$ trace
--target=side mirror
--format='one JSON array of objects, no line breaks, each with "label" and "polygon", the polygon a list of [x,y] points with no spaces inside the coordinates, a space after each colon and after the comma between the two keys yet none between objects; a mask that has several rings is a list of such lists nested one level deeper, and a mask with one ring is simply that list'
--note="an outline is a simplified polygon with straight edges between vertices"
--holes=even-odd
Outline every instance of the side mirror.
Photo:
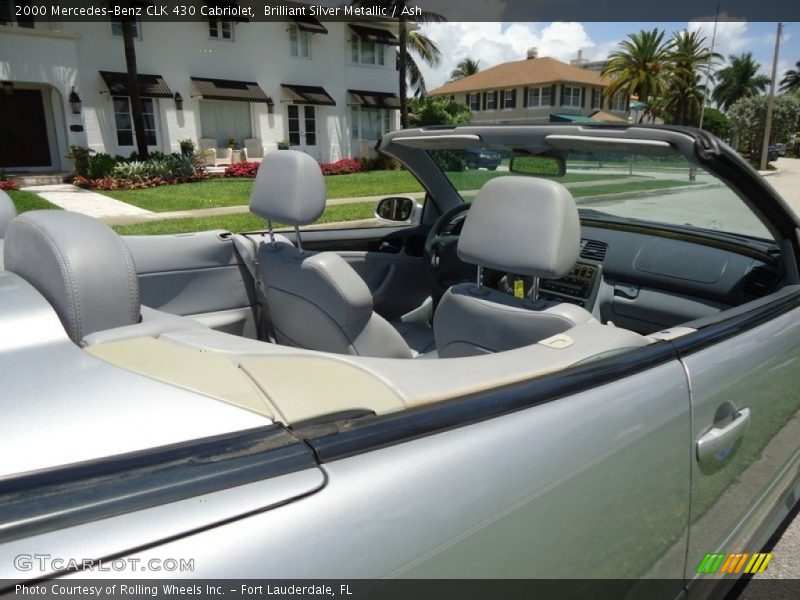
[{"label": "side mirror", "polygon": [[376,205],[374,213],[376,218],[386,221],[397,222],[412,222],[417,221],[422,211],[422,207],[414,198],[408,197],[399,196],[395,197],[387,197],[380,200]]},{"label": "side mirror", "polygon": [[535,176],[563,176],[566,172],[566,162],[563,157],[550,155],[516,155],[511,158],[509,168],[509,172]]}]

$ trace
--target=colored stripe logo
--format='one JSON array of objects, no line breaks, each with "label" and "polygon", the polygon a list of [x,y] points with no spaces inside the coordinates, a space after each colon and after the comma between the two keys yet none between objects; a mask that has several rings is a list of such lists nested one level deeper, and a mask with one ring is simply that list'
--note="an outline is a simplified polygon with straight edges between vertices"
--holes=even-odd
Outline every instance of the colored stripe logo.
[{"label": "colored stripe logo", "polygon": [[707,553],[697,569],[697,573],[710,574],[720,573],[721,574],[741,574],[739,573],[751,574],[760,573],[765,571],[773,556],[771,553],[712,553]]}]

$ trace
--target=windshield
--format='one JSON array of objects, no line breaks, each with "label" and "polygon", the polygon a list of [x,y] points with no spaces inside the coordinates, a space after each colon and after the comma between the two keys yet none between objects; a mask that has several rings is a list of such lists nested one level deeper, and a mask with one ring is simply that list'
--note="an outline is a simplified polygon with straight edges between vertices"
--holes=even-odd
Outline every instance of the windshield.
[{"label": "windshield", "polygon": [[[671,149],[654,154],[633,154],[622,151],[589,152],[572,150],[566,157],[566,171],[563,175],[540,159],[534,160],[503,145],[462,150],[436,150],[429,153],[465,201],[471,201],[485,182],[495,177],[507,175],[544,177],[562,183],[570,190],[583,217],[598,217],[609,216],[652,223],[693,228],[769,240],[774,239],[767,228],[734,191],[712,174],[689,163],[677,150]],[[515,161],[512,173],[512,157]]]}]

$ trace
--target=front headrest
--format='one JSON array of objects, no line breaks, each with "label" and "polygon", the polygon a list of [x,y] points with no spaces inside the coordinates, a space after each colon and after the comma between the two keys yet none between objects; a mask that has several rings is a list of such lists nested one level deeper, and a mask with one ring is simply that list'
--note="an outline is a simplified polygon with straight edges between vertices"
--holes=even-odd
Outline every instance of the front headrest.
[{"label": "front headrest", "polygon": [[314,158],[303,152],[288,150],[270,152],[260,164],[250,199],[250,209],[252,213],[264,219],[290,225],[304,225],[312,223],[318,219],[324,210],[326,202],[326,190],[321,168]]},{"label": "front headrest", "polygon": [[0,190],[0,239],[1,241],[4,237],[9,224],[16,216],[16,208],[13,202],[9,196],[5,191]]},{"label": "front headrest", "polygon": [[7,230],[4,248],[6,270],[16,273],[33,285],[52,305],[72,340],[79,343],[88,335],[95,332],[136,323],[140,320],[139,286],[134,262],[127,246],[113,230],[98,220],[81,214],[57,210],[27,212],[14,219]]},{"label": "front headrest", "polygon": [[469,210],[458,242],[457,251],[459,258],[466,262],[519,275],[556,279],[565,276],[577,261],[580,242],[580,221],[573,197],[563,185],[549,180],[518,176],[505,176],[490,180],[482,187]]}]

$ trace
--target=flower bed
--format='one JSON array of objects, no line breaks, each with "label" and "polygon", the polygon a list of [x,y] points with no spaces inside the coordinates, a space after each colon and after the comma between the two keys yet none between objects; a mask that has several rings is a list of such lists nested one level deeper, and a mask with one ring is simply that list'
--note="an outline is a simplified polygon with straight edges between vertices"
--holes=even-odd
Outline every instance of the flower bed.
[{"label": "flower bed", "polygon": [[13,181],[7,180],[0,180],[0,190],[6,191],[9,190],[14,190],[18,189],[18,185]]},{"label": "flower bed", "polygon": [[108,177],[95,179],[91,179],[83,176],[77,175],[72,179],[72,184],[78,187],[87,189],[108,190],[118,190],[139,189],[193,182],[208,179],[208,175],[204,173],[200,173],[195,175],[168,179],[160,177],[154,177],[137,181]]},{"label": "flower bed", "polygon": [[337,175],[361,172],[365,170],[362,162],[356,159],[348,158],[331,163],[320,163],[320,165],[323,175]]},{"label": "flower bed", "polygon": [[255,178],[259,167],[260,163],[256,162],[238,162],[227,167],[224,173],[224,177],[238,177]]}]

